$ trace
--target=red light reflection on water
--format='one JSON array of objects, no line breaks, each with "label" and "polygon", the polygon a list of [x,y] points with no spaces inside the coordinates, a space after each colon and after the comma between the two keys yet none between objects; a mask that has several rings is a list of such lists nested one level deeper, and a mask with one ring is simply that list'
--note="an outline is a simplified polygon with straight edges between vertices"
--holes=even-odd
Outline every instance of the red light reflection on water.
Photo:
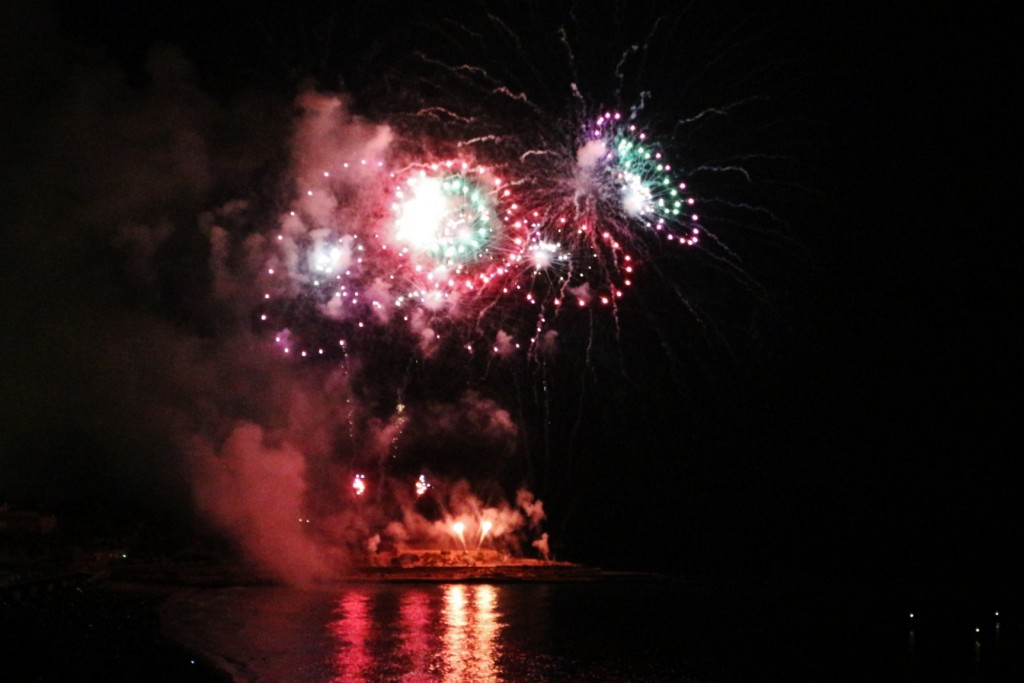
[{"label": "red light reflection on water", "polygon": [[395,613],[372,604],[376,596],[357,589],[346,591],[338,604],[337,613],[342,617],[328,624],[333,641],[333,683],[377,681],[386,673],[388,680],[400,680],[404,683],[483,681],[497,681],[503,678],[498,658],[501,650],[499,636],[503,626],[498,609],[498,590],[494,586],[453,584],[434,588],[411,589],[402,593],[398,607],[397,622],[399,638],[395,639]]},{"label": "red light reflection on water", "polygon": [[426,591],[411,590],[403,594],[400,607],[400,625],[402,636],[402,653],[408,662],[409,670],[402,678],[403,683],[425,683],[436,679],[436,665],[432,662],[436,646],[430,633],[436,621],[436,615],[430,603],[430,596]]},{"label": "red light reflection on water", "polygon": [[352,590],[345,593],[340,604],[341,619],[331,622],[329,628],[337,643],[333,683],[360,683],[370,680],[366,677],[372,672],[373,664],[368,652],[367,640],[371,633],[373,626],[368,608],[369,596],[358,590]]}]

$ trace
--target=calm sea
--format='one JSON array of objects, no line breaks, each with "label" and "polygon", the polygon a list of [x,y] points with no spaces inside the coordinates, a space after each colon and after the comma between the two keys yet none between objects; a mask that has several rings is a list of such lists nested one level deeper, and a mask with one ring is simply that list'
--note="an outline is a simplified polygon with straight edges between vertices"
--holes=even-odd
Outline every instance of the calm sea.
[{"label": "calm sea", "polygon": [[1022,633],[1019,616],[979,607],[962,609],[940,604],[910,606],[871,596],[830,597],[827,587],[817,594],[764,590],[710,590],[680,583],[612,581],[608,582],[528,584],[353,584],[321,590],[257,587],[194,590],[177,595],[164,605],[161,617],[166,635],[188,648],[202,653],[241,682],[482,681],[835,681],[1024,680],[1021,667]]}]

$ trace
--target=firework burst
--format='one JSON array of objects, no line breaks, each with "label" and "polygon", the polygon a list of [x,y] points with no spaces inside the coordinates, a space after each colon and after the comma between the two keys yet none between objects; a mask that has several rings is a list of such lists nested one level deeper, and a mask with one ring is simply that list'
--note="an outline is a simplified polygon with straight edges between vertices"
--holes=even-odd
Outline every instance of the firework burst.
[{"label": "firework burst", "polygon": [[502,179],[494,176],[487,168],[464,161],[447,160],[403,173],[394,189],[391,224],[378,233],[381,251],[397,252],[400,263],[398,269],[408,284],[408,292],[400,295],[397,304],[410,301],[435,309],[442,305],[454,305],[465,298],[479,297],[501,289],[502,283],[513,277],[517,264],[524,259],[524,248],[527,242],[523,221],[517,218],[517,205]]},{"label": "firework burst", "polygon": [[613,306],[633,284],[633,274],[659,241],[684,246],[696,245],[701,233],[694,207],[695,199],[687,193],[686,183],[678,179],[660,146],[652,142],[638,125],[617,112],[605,112],[581,124],[570,145],[526,151],[520,159],[532,169],[525,176],[523,194],[534,230],[533,261],[537,270],[545,270],[553,264],[560,266],[555,289],[542,287],[552,282],[535,283],[533,299],[547,301],[554,309],[571,300],[579,307]]},{"label": "firework burst", "polygon": [[[693,247],[701,233],[686,184],[676,177],[662,150],[637,125],[617,112],[606,112],[582,124],[571,145],[523,152],[518,159],[501,164],[501,173],[468,157],[423,161],[342,163],[339,168],[324,169],[300,195],[276,236],[282,252],[265,270],[277,291],[267,291],[261,320],[278,326],[277,342],[285,353],[323,356],[325,348],[345,347],[347,337],[369,325],[386,325],[398,320],[422,327],[442,315],[452,326],[468,320],[475,334],[481,334],[481,321],[494,311],[506,322],[520,305],[535,309],[536,326],[528,344],[536,344],[551,315],[567,303],[577,307],[614,306],[633,283],[633,274],[659,241]],[[308,319],[344,324],[324,325],[336,336],[296,331]],[[509,345],[495,338],[496,329],[482,332],[496,352]]]}]

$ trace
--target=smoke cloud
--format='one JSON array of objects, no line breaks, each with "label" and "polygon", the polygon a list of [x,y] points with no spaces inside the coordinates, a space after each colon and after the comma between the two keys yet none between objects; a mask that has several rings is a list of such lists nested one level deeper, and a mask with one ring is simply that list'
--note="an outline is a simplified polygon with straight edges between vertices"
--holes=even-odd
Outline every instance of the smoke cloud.
[{"label": "smoke cloud", "polygon": [[[5,146],[13,171],[3,177],[3,195],[17,199],[7,217],[8,250],[17,260],[2,274],[9,369],[0,380],[4,424],[0,495],[49,498],[114,494],[176,509],[191,510],[234,540],[247,557],[271,576],[297,583],[331,578],[382,550],[426,543],[453,545],[452,523],[460,520],[478,536],[487,521],[486,542],[521,553],[543,516],[543,505],[521,491],[514,507],[495,494],[494,480],[515,448],[519,430],[507,410],[477,391],[463,391],[453,399],[420,398],[400,408],[381,404],[373,387],[381,370],[370,357],[305,365],[279,352],[290,340],[288,328],[269,336],[253,321],[270,286],[297,293],[324,258],[341,270],[359,258],[352,240],[330,243],[324,235],[370,211],[381,181],[367,169],[388,155],[395,137],[390,128],[352,115],[344,95],[304,91],[292,102],[249,90],[216,100],[202,92],[190,61],[175,47],[152,49],[140,87],[102,57],[61,41],[43,19],[39,24],[54,50],[31,68],[12,64],[14,78],[32,79],[45,94],[2,120],[19,143]],[[411,470],[419,444],[454,443],[454,463],[422,500],[413,494]],[[425,316],[408,319],[409,355],[427,361],[437,352],[439,335]],[[316,308],[327,320],[350,320],[344,303],[332,300]],[[363,296],[390,305],[395,295],[389,282],[378,281]],[[471,483],[459,477],[459,463],[498,463],[469,469],[485,478]],[[367,469],[365,500],[352,492],[352,476]],[[323,167],[354,166],[344,180],[324,177]],[[397,444],[404,449],[405,470],[387,471]],[[39,71],[72,76],[47,80]],[[468,537],[465,548],[485,541]]]},{"label": "smoke cloud", "polygon": [[216,452],[208,441],[197,438],[194,448],[197,500],[201,510],[208,514],[233,536],[240,539],[244,548],[252,558],[285,580],[297,582],[330,577],[330,572],[321,551],[312,538],[295,530],[306,522],[306,471],[304,456],[288,443],[272,446],[267,441],[263,429],[253,423],[244,423],[235,428]]}]

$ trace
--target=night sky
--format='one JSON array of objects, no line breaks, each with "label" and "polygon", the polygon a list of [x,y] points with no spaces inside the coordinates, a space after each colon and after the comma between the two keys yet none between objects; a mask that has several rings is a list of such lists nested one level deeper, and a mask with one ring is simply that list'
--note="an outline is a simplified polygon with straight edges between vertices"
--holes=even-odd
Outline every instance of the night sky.
[{"label": "night sky", "polygon": [[[987,585],[1019,576],[1021,485],[1018,469],[1021,386],[1019,263],[1024,251],[1013,201],[1018,171],[1008,19],[996,9],[900,10],[776,8],[757,3],[641,3],[628,14],[589,7],[455,3],[409,16],[392,2],[277,9],[246,5],[187,8],[179,3],[23,3],[3,9],[2,182],[4,241],[0,294],[5,365],[0,382],[0,502],[60,510],[81,501],[179,520],[192,518],[192,495],[175,435],[192,428],[218,434],[217,420],[233,411],[275,420],[266,394],[297,369],[279,368],[263,380],[258,353],[216,342],[234,325],[206,294],[216,284],[201,274],[211,254],[197,229],[201,214],[237,195],[255,199],[271,217],[287,198],[283,178],[294,96],[307,87],[346,94],[353,112],[379,122],[425,88],[411,66],[418,51],[499,65],[550,112],[566,97],[550,36],[570,24],[581,91],[596,103],[614,99],[614,62],[629,45],[644,41],[662,15],[650,59],[634,81],[651,91],[652,130],[707,108],[751,99],[721,126],[683,127],[676,145],[700,160],[747,156],[752,180],[712,177],[695,190],[758,208],[747,212],[709,206],[704,221],[742,263],[743,272],[677,260],[638,280],[636,300],[623,307],[623,331],[597,330],[589,371],[579,355],[585,327],[566,324],[564,357],[552,366],[545,414],[530,367],[488,374],[417,370],[418,388],[434,386],[448,399],[471,387],[509,410],[522,431],[499,477],[532,486],[545,501],[553,547],[561,557],[607,566],[686,571],[822,571]],[[519,36],[522,54],[509,51],[507,39],[451,44],[456,27],[497,31],[488,10]],[[447,448],[461,465],[458,444],[440,441],[418,455],[440,467]],[[153,244],[124,226],[162,224],[170,235]],[[665,283],[675,283],[700,314],[691,317]],[[189,154],[211,159],[199,174]]]}]

